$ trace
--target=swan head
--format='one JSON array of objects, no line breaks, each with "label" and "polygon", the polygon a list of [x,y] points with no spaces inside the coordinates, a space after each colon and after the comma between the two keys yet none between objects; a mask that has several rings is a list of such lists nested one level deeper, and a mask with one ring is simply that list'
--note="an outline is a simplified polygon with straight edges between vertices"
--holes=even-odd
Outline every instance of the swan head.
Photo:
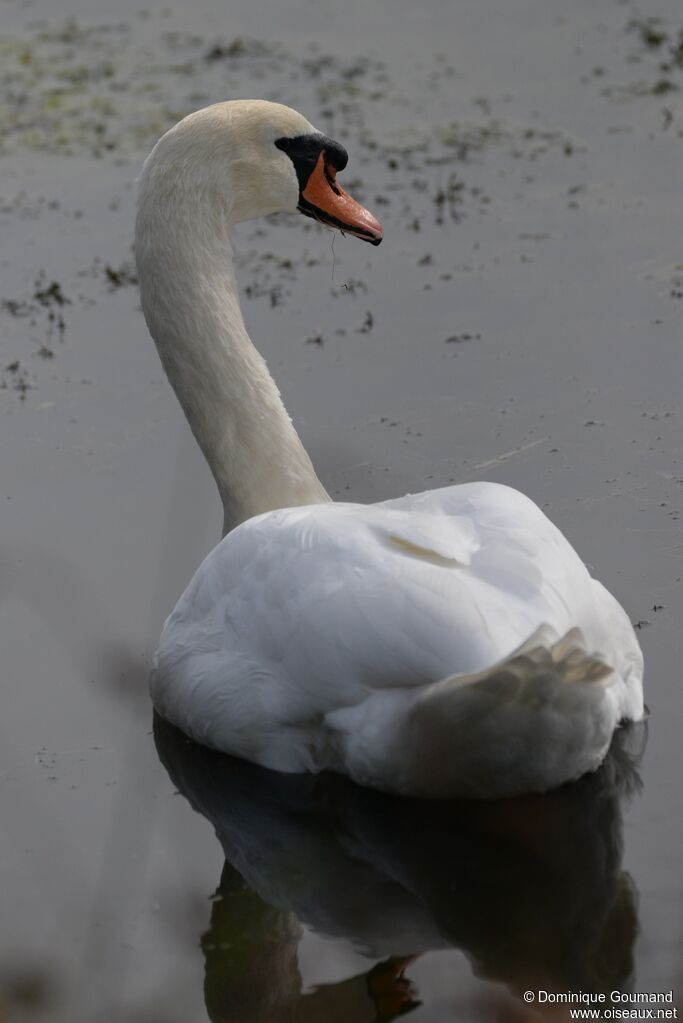
[{"label": "swan head", "polygon": [[182,202],[184,196],[203,197],[224,211],[231,224],[279,212],[300,212],[324,224],[377,245],[382,241],[382,226],[364,207],[345,192],[336,180],[337,172],[343,170],[349,158],[343,146],[323,134],[295,110],[274,102],[238,100],[215,104],[188,115],[160,139],[145,163],[141,185],[142,198],[152,190],[175,202]]}]

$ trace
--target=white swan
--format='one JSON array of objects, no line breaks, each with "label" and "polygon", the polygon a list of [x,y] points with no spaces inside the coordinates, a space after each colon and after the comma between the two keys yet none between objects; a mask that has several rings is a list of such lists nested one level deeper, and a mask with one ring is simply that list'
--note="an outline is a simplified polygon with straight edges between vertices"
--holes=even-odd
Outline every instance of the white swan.
[{"label": "white swan", "polygon": [[377,220],[339,188],[335,175],[348,162],[345,151],[290,108],[257,100],[219,103],[186,117],[158,142],[142,170],[136,228],[136,252],[143,310],[161,360],[215,477],[224,504],[226,536],[203,562],[164,626],[151,680],[151,697],[159,713],[201,743],[283,772],[336,770],[367,786],[423,797],[499,796],[550,789],[599,766],[619,721],[639,719],[643,714],[641,653],[626,613],[591,575],[565,538],[531,501],[511,488],[489,483],[464,484],[368,506],[330,502],[281,402],[275,383],[249,338],[239,308],[230,241],[232,224],[277,211],[299,211],[378,245],[383,234]]}]

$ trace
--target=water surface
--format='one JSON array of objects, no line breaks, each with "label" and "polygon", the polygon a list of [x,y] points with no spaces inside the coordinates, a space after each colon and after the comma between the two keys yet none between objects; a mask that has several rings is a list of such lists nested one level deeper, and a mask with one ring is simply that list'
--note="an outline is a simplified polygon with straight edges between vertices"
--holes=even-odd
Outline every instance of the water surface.
[{"label": "water surface", "polygon": [[[681,483],[680,322],[683,274],[679,209],[683,70],[678,47],[683,20],[672,0],[650,5],[486,0],[453,3],[234,3],[198,0],[190,8],[95,0],[3,0],[0,4],[0,413],[2,417],[0,575],[2,661],[0,1016],[55,1021],[364,1019],[484,1020],[503,1005],[516,1013],[525,985],[668,991],[680,981],[683,917],[680,752]],[[479,477],[516,485],[542,505],[637,622],[646,657],[649,739],[638,729],[601,773],[562,793],[515,807],[424,807],[363,793],[337,780],[288,782],[194,749],[153,721],[145,683],[160,624],[221,527],[219,499],[160,368],[138,308],[130,249],[136,175],[155,137],[182,114],[210,101],[246,95],[280,99],[295,106],[351,152],[343,182],[383,220],[386,241],[378,250],[319,230],[302,218],[243,225],[236,236],[245,315],[325,484],[337,497],[365,501]]]}]

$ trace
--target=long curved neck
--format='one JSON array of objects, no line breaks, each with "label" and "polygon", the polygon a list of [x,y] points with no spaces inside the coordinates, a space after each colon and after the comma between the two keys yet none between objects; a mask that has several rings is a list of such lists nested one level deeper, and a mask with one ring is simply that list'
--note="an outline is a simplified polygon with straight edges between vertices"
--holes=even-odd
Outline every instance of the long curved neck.
[{"label": "long curved neck", "polygon": [[165,370],[216,481],[224,507],[224,534],[249,517],[272,509],[330,501],[293,426],[266,365],[249,338],[240,309],[229,234],[230,223],[224,206],[203,194],[178,202],[171,194],[163,204],[156,195],[142,191],[136,227],[136,251],[143,311]]}]

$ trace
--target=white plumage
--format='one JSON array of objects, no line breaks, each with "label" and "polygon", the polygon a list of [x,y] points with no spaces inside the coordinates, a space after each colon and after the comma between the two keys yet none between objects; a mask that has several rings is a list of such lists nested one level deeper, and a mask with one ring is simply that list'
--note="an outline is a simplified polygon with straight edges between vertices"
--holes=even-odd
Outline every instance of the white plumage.
[{"label": "white plumage", "polygon": [[[262,360],[251,346],[237,303],[228,232],[243,207],[251,218],[258,210],[258,183],[270,169],[263,212],[278,208],[291,209],[303,180],[280,145],[283,136],[325,149],[324,139],[297,113],[270,103],[220,104],[191,116],[162,138],[144,167],[136,236],[143,308],[164,364],[221,490],[229,533],[201,566],[164,626],[150,687],[157,710],[197,741],[284,772],[337,770],[366,785],[419,797],[498,796],[550,789],[599,766],[618,722],[642,717],[642,656],[632,628],[620,605],[589,573],[568,542],[533,502],[508,487],[487,483],[466,484],[369,506],[331,503],[314,473]],[[340,194],[363,237],[380,226],[331,182],[331,210]]]},{"label": "white plumage", "polygon": [[640,652],[629,621],[617,602],[591,576],[564,537],[532,502],[514,490],[495,484],[475,482],[374,505],[328,504],[275,511],[251,519],[232,531],[204,561],[164,627],[151,688],[156,708],[197,741],[281,771],[334,769],[373,787],[419,796],[487,796],[548,789],[599,766],[618,721],[642,715]]}]

